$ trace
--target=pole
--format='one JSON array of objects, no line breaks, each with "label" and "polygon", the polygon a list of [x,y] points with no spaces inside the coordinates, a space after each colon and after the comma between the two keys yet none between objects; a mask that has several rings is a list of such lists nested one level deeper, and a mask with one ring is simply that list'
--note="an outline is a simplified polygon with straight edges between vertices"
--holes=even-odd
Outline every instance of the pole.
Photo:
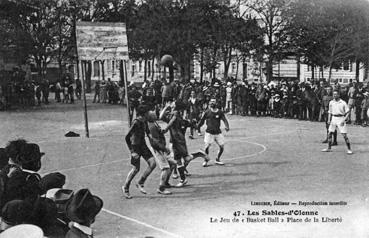
[{"label": "pole", "polygon": [[85,129],[86,137],[89,138],[89,134],[88,121],[87,112],[86,93],[85,79],[86,73],[85,65],[82,62],[82,61],[79,61],[78,49],[77,40],[77,33],[76,24],[74,28],[75,39],[76,55],[77,61],[77,65],[81,62],[82,74],[81,85],[82,83],[82,89],[83,101],[84,111]]},{"label": "pole", "polygon": [[87,109],[86,96],[86,87],[85,83],[86,73],[86,62],[81,62],[82,74],[82,79],[81,81],[82,85],[83,103],[84,109],[84,113],[85,127],[86,137],[89,138],[89,134],[88,119]]},{"label": "pole", "polygon": [[125,97],[127,105],[128,124],[130,128],[131,126],[131,118],[134,116],[132,115],[131,117],[130,107],[129,99],[128,94],[128,85],[127,74],[128,76],[127,72],[126,61],[124,60],[125,61],[120,61],[122,62],[122,66],[123,66],[123,62],[124,62],[124,76],[122,75],[124,80],[125,92]]}]

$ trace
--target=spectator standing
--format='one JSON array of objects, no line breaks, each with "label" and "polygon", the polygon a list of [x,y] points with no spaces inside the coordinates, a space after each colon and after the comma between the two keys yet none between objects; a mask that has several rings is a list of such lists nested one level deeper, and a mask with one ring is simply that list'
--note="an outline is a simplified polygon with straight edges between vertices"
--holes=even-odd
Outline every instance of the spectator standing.
[{"label": "spectator standing", "polygon": [[76,81],[76,85],[75,94],[78,100],[82,99],[81,98],[82,89],[82,85],[81,80],[77,78]]},{"label": "spectator standing", "polygon": [[94,91],[95,92],[94,96],[93,103],[100,103],[100,80],[98,80],[95,82],[95,86]]},{"label": "spectator standing", "polygon": [[356,94],[355,105],[355,116],[356,116],[355,120],[355,124],[358,125],[362,125],[362,117],[363,119],[362,110],[362,103],[364,99],[364,95],[363,88],[361,87],[359,87]]},{"label": "spectator standing", "polygon": [[369,92],[365,92],[364,94],[363,92],[364,98],[365,99],[363,99],[361,107],[362,107],[362,126],[368,126],[368,120],[369,114],[368,116],[369,110]]},{"label": "spectator standing", "polygon": [[59,81],[57,81],[55,85],[55,99],[57,102],[61,102],[61,99],[60,94],[62,89],[61,85]]}]

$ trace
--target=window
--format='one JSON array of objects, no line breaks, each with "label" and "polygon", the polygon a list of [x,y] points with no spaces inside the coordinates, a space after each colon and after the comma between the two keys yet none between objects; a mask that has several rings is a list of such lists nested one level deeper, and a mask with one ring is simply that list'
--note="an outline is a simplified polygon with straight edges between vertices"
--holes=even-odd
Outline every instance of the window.
[{"label": "window", "polygon": [[139,61],[139,70],[137,71],[142,72],[142,61]]},{"label": "window", "polygon": [[309,65],[308,64],[307,69],[308,72],[311,71],[311,66]]},{"label": "window", "polygon": [[94,73],[94,77],[100,77],[100,66],[99,61],[94,61],[93,65]]},{"label": "window", "polygon": [[350,62],[348,61],[344,61],[343,64],[343,70],[349,70],[350,66]]},{"label": "window", "polygon": [[107,71],[110,72],[111,70],[111,61],[109,60],[107,60]]},{"label": "window", "polygon": [[235,74],[236,72],[236,63],[232,63],[232,74]]},{"label": "window", "polygon": [[111,67],[112,75],[115,75],[115,62],[113,59],[111,62]]},{"label": "window", "polygon": [[348,79],[346,77],[344,80],[343,78],[343,83],[347,84],[348,83]]}]

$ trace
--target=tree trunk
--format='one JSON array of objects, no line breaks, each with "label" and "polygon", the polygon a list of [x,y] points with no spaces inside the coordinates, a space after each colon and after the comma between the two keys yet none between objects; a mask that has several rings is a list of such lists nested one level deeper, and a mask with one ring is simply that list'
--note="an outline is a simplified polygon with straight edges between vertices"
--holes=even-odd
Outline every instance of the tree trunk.
[{"label": "tree trunk", "polygon": [[360,61],[357,59],[356,58],[355,65],[355,78],[356,82],[359,82],[360,70]]},{"label": "tree trunk", "polygon": [[239,59],[237,59],[237,60],[236,64],[237,62],[236,69],[236,74],[235,78],[236,82],[238,78],[239,64]]},{"label": "tree trunk", "polygon": [[86,61],[85,64],[85,78],[86,86],[85,84],[86,90],[86,92],[90,93],[91,91],[91,83],[92,67],[92,62],[90,61]]},{"label": "tree trunk", "polygon": [[144,82],[146,82],[147,78],[147,60],[145,57],[144,64]]},{"label": "tree trunk", "polygon": [[213,50],[213,57],[212,64],[213,62],[213,67],[212,71],[213,69],[213,74],[212,78],[216,78],[216,71],[215,73],[216,68],[216,64],[217,60],[216,59],[217,51],[217,47],[214,47]]},{"label": "tree trunk", "polygon": [[36,59],[37,70],[38,74],[38,80],[41,80],[42,76],[42,69],[41,60],[40,59]]},{"label": "tree trunk", "polygon": [[151,76],[151,80],[154,81],[155,67],[155,56],[153,56],[152,59],[152,65]]},{"label": "tree trunk", "polygon": [[61,81],[63,72],[62,71],[62,60],[60,55],[59,54],[58,61],[58,69],[59,67],[58,72],[58,77],[59,81]]},{"label": "tree trunk", "polygon": [[270,56],[269,58],[266,66],[267,68],[267,82],[269,83],[273,78],[273,60]]},{"label": "tree trunk", "polygon": [[104,65],[105,61],[106,60],[101,60],[101,65],[102,69],[101,73],[102,71],[102,79],[105,80],[105,72],[104,67],[105,63]]},{"label": "tree trunk", "polygon": [[297,60],[296,58],[297,62],[297,79],[300,83],[301,70],[300,69],[301,62],[300,61],[300,56],[297,56]]},{"label": "tree trunk", "polygon": [[203,81],[203,77],[204,65],[204,61],[203,63],[204,59],[204,48],[201,48],[200,59],[200,83],[204,82]]},{"label": "tree trunk", "polygon": [[331,63],[330,62],[329,70],[328,83],[331,83],[331,79],[332,71],[333,64]]},{"label": "tree trunk", "polygon": [[312,71],[311,76],[311,80],[314,80],[315,78],[315,66],[313,65],[311,65],[311,73]]},{"label": "tree trunk", "polygon": [[129,82],[126,80],[128,79],[124,80],[125,75],[124,77],[123,64],[123,60],[119,60],[119,70],[120,80],[120,84],[125,87],[125,81]]},{"label": "tree trunk", "polygon": [[174,80],[174,69],[172,65],[170,68],[169,66],[169,82],[173,82]]},{"label": "tree trunk", "polygon": [[46,79],[46,75],[47,71],[46,73],[47,68],[47,64],[46,59],[43,59],[42,62],[42,73],[41,71],[42,75],[42,78],[43,80]]},{"label": "tree trunk", "polygon": [[324,79],[324,67],[322,65],[320,69],[321,69],[321,75],[322,77],[320,78]]}]

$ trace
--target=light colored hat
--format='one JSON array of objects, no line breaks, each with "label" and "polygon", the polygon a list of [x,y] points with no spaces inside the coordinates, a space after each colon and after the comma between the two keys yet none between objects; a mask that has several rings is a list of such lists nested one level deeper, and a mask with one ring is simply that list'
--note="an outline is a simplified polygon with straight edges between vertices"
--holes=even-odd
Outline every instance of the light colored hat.
[{"label": "light colored hat", "polygon": [[8,229],[1,233],[0,237],[3,238],[44,238],[44,234],[42,230],[42,229],[37,226],[28,224],[20,224],[22,225],[17,225]]},{"label": "light colored hat", "polygon": [[215,100],[214,98],[210,100],[209,103],[210,104],[216,104],[216,98]]},{"label": "light colored hat", "polygon": [[231,86],[233,84],[231,82],[227,82],[227,86]]}]

